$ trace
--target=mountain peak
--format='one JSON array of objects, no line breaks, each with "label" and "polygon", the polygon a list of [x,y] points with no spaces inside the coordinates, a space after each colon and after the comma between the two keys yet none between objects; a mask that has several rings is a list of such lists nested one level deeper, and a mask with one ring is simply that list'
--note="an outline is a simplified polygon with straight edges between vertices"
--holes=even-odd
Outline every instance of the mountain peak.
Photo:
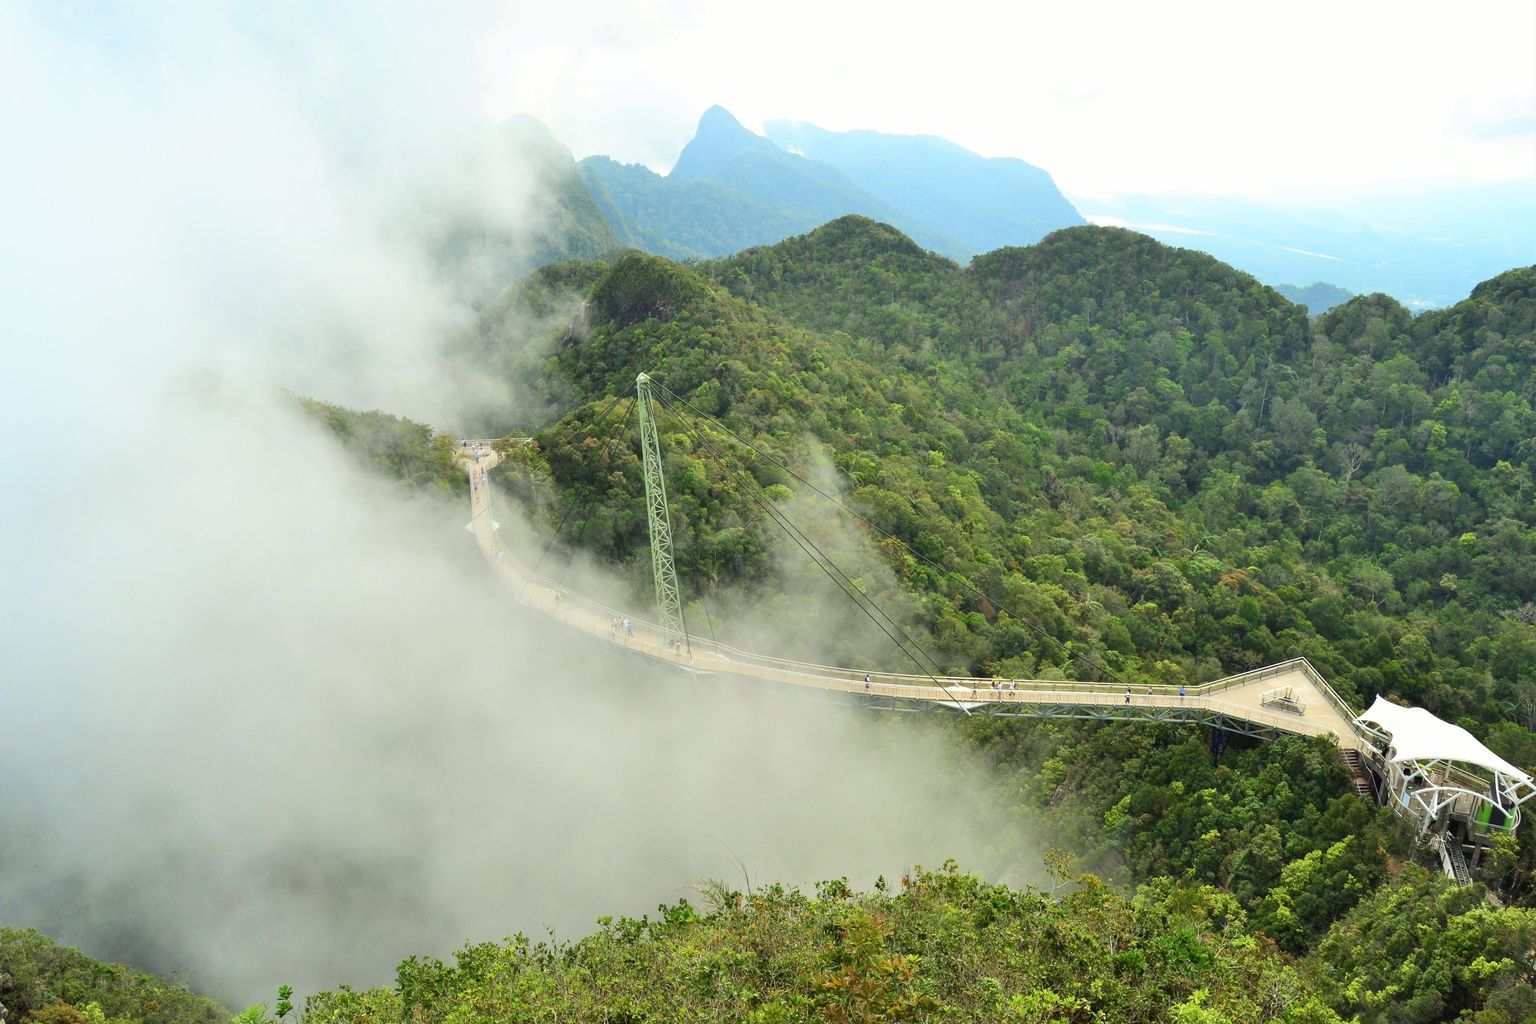
[{"label": "mountain peak", "polygon": [[544,166],[565,171],[574,167],[574,158],[571,152],[542,121],[530,114],[517,113],[498,123],[494,129],[497,137],[514,151],[527,157],[539,160]]},{"label": "mountain peak", "polygon": [[740,123],[730,112],[720,105],[712,105],[701,116],[695,135],[714,134],[726,134],[756,138],[757,136]]},{"label": "mountain peak", "polygon": [[708,177],[743,150],[765,147],[777,153],[777,148],[773,143],[746,128],[722,106],[714,105],[707,109],[701,117],[694,137],[683,150],[668,177],[680,180],[690,180]]}]

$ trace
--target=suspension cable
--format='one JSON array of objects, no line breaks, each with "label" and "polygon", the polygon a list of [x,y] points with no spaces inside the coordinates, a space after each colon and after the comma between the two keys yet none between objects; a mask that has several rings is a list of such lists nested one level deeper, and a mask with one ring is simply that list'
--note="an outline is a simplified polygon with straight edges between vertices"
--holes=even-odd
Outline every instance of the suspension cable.
[{"label": "suspension cable", "polygon": [[[743,470],[741,474],[753,489],[753,500],[808,558],[822,570],[833,582],[919,670],[966,715],[971,714],[937,677],[943,671],[908,632],[856,586],[853,582],[819,546],[793,523],[767,496],[762,486],[750,473]],[[694,425],[667,404],[667,409],[687,427],[700,444],[726,468],[729,464],[724,453]],[[933,670],[922,663],[925,658]],[[881,618],[890,624],[889,629]]]},{"label": "suspension cable", "polygon": [[941,565],[912,548],[901,538],[885,530],[835,496],[827,492],[732,430],[718,418],[702,411],[660,384],[669,402],[675,402],[689,409],[698,416],[711,422],[754,454],[766,460],[864,524],[884,538],[892,540],[901,545],[903,549],[926,565],[953,579],[976,596],[1009,613],[1011,617],[1054,644],[1070,658],[1119,683],[1128,685],[1125,680],[1099,663],[1082,655],[1074,654],[1066,644],[1039,625],[1035,615],[1021,616],[1013,609],[986,594],[960,574]]}]

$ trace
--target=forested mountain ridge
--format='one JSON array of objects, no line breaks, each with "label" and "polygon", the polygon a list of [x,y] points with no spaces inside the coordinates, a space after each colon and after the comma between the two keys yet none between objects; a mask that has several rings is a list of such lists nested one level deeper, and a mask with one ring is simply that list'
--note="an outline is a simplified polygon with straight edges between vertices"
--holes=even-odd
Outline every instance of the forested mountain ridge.
[{"label": "forested mountain ridge", "polygon": [[101,962],[71,947],[60,945],[34,930],[0,927],[0,1020],[33,1021],[43,1024],[220,1024],[231,1019],[227,1010],[213,1000],[189,991],[184,987],[122,964]]},{"label": "forested mountain ridge", "polygon": [[[1029,249],[999,251],[962,270],[882,224],[846,217],[806,236],[692,269],[644,253],[544,268],[488,311],[473,339],[485,366],[549,403],[535,448],[511,447],[494,476],[514,501],[544,488],[556,501],[529,506],[549,527],[569,510],[565,537],[630,575],[635,608],[651,593],[638,454],[599,420],[642,369],[687,403],[660,414],[680,576],[693,622],[724,630],[744,619],[780,638],[813,637],[829,659],[909,667],[844,635],[770,529],[765,503],[821,516],[799,479],[733,445],[726,427],[805,476],[834,485],[896,544],[858,526],[844,549],[866,594],[908,615],[941,665],[954,671],[1169,682],[1197,680],[1303,653],[1357,703],[1381,692],[1462,721],[1515,763],[1536,763],[1536,613],[1526,581],[1533,559],[1530,391],[1536,269],[1501,274],[1455,308],[1417,319],[1386,296],[1361,297],[1319,319],[1220,262],[1114,229],[1068,229]],[[1072,998],[1079,1020],[1472,1021],[1507,1024],[1533,1015],[1532,823],[1483,861],[1479,876],[1516,905],[1502,911],[1405,865],[1412,846],[1391,815],[1354,796],[1331,743],[1291,739],[1212,755],[1201,734],[1178,727],[926,720],[892,728],[948,728],[980,750],[1029,819],[1111,878],[1138,886],[1128,905],[1180,908],[1144,930],[1145,950],[1121,930],[1109,965],[1075,959],[1077,976],[1097,977],[1134,963],[1140,985],[1079,991],[1052,975],[1054,957],[998,975],[1005,1001],[989,1004],[976,977],[921,963],[892,996],[928,996],[960,1018],[1050,1020]],[[448,1019],[455,1012],[509,1020],[533,1010],[575,1018],[612,1005],[575,981],[597,970],[637,1017],[690,998],[690,950],[715,949],[709,1006],[772,1019],[832,1018],[805,964],[838,952],[808,953],[764,893],[745,919],[667,911],[665,927],[625,922],[572,946],[469,947],[455,966],[407,960],[395,990],[319,997],[312,1019]],[[1030,899],[988,890],[965,948],[988,948],[994,923],[1006,933]],[[422,451],[416,426],[328,418],[355,443]],[[729,966],[771,932],[773,949],[803,951],[767,969],[780,988]],[[1075,902],[1050,934],[1073,934],[1123,912]],[[897,957],[934,940],[936,923],[865,946]],[[518,348],[525,313],[552,325],[547,348]],[[941,916],[952,923],[977,906],[957,889]],[[1229,971],[1247,955],[1265,982],[1254,989]],[[1182,915],[1200,907],[1227,923],[1208,933]],[[790,917],[824,920],[835,904],[797,905]],[[903,911],[880,896],[862,904],[889,920]],[[1169,942],[1194,952],[1190,962],[1162,958]],[[749,987],[761,1002],[729,1003]]]},{"label": "forested mountain ridge", "polygon": [[[1068,228],[1033,247],[989,253],[965,269],[924,252],[888,227],[847,217],[810,234],[701,268],[738,297],[714,290],[694,272],[635,255],[596,270],[590,321],[539,374],[561,410],[617,392],[642,368],[745,434],[772,440],[772,450],[804,457],[807,435],[825,445],[875,523],[965,580],[965,586],[908,559],[890,562],[950,663],[984,673],[1082,672],[1085,659],[1129,678],[1206,678],[1305,653],[1356,701],[1384,691],[1443,713],[1497,723],[1526,690],[1536,649],[1525,605],[1536,591],[1531,476],[1533,324],[1530,268],[1503,274],[1458,306],[1415,319],[1386,296],[1361,297],[1312,322],[1300,306],[1221,262],[1118,229]],[[713,512],[687,526],[678,566],[696,595],[727,587],[739,574],[720,574],[715,519],[751,515],[751,502],[691,454],[678,454],[679,470],[709,483],[695,497]],[[643,549],[643,518],[609,495],[606,556],[626,560]],[[739,553],[766,550],[752,523],[731,535]],[[651,293],[672,295],[664,316],[651,316]],[[551,434],[556,475],[570,472]],[[1015,627],[994,601],[1031,620]]]},{"label": "forested mountain ridge", "polygon": [[625,165],[600,155],[581,160],[580,171],[594,198],[624,245],[679,260],[698,258],[751,245],[765,244],[805,229],[813,221],[708,180],[673,183],[640,165]]}]

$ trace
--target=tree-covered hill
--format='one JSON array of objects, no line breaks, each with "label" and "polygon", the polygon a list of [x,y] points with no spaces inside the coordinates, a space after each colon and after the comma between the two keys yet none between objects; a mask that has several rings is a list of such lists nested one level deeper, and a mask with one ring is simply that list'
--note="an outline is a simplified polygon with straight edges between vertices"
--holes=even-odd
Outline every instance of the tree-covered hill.
[{"label": "tree-covered hill", "polygon": [[[766,1024],[925,1021],[1112,1024],[1253,1022],[1257,1024],[1397,1024],[1445,1019],[1510,1024],[1536,1011],[1528,970],[1519,966],[1536,931],[1530,912],[1475,910],[1475,901],[1417,873],[1387,888],[1360,919],[1351,919],[1329,938],[1340,946],[1337,965],[1314,958],[1295,961],[1246,931],[1244,912],[1218,889],[1158,882],[1127,898],[1083,874],[1057,894],[988,885],[949,866],[940,871],[919,871],[869,893],[853,893],[843,879],[822,883],[813,897],[772,885],[744,894],[712,884],[705,909],[684,901],[659,907],[657,917],[602,919],[602,930],[576,943],[533,942],[524,937],[464,947],[451,963],[414,956],[400,965],[393,989],[320,993],[306,1002],[308,1024],[443,1024],[447,1022],[731,1020]],[[1415,929],[1444,932],[1446,938],[1420,944]]]},{"label": "tree-covered hill", "polygon": [[703,258],[749,246],[770,243],[814,224],[815,220],[790,209],[774,206],[710,180],[679,182],[660,176],[644,166],[622,164],[602,155],[585,158],[579,165],[583,179],[609,222],[615,225],[622,244],[675,259]]},{"label": "tree-covered hill", "polygon": [[[1114,228],[1069,228],[1028,249],[998,250],[962,270],[877,223],[846,217],[808,235],[692,270],[636,254],[597,268],[587,287],[587,320],[535,374],[559,414],[619,393],[641,369],[658,376],[677,395],[805,469],[815,446],[831,455],[859,509],[918,556],[887,547],[889,567],[916,602],[945,664],[984,674],[1112,673],[1127,680],[1203,679],[1300,654],[1312,658],[1350,698],[1367,702],[1377,691],[1494,726],[1532,691],[1536,652],[1528,603],[1536,590],[1532,383],[1532,269],[1510,271],[1456,307],[1415,319],[1385,296],[1361,297],[1314,321],[1271,289],[1213,259]],[[754,574],[719,570],[728,555],[770,547],[750,493],[696,449],[673,450],[683,522],[678,564],[693,597],[753,586]],[[611,561],[632,561],[645,550],[637,471],[625,465],[607,491],[580,494],[605,522],[597,549]],[[574,419],[545,438],[555,481],[591,480],[566,437]]]},{"label": "tree-covered hill", "polygon": [[[800,598],[816,571],[776,534],[767,504],[780,502],[822,529],[836,514],[805,485],[828,457],[850,504],[866,518],[852,565],[860,587],[915,626],[938,669],[987,675],[1196,682],[1302,655],[1361,707],[1379,693],[1464,722],[1516,763],[1536,763],[1536,556],[1533,268],[1509,271],[1454,308],[1415,318],[1386,296],[1360,297],[1319,318],[1220,261],[1114,228],[1069,228],[1028,249],[998,250],[961,269],[878,223],[846,217],[807,235],[692,270],[639,254],[580,270],[555,268],[522,291],[544,295],[557,279],[579,287],[585,310],[549,358],[506,368],[548,398],[553,418],[529,464],[508,463],[497,472],[518,495],[553,484],[573,510],[566,535],[627,572],[642,602],[649,574],[639,461],[632,445],[589,441],[601,407],[644,369],[686,404],[663,416],[680,573],[693,622],[729,629],[738,612],[773,630],[786,651],[913,670],[913,662],[887,643],[879,649],[825,623],[824,604]],[[1068,793],[1069,812],[1100,821],[1126,794],[1131,781]],[[1116,755],[1070,733],[1052,741],[1082,764]],[[1499,880],[1524,892],[1536,857],[1526,852]],[[1007,763],[1040,769],[1053,754],[1014,751]],[[1124,837],[1094,828],[1084,844],[1116,849]],[[1185,866],[1222,885],[1236,881],[1215,864]],[[1264,875],[1248,905],[1253,911],[1275,879]],[[1326,846],[1357,824],[1306,841]],[[726,430],[759,449],[750,456]]]},{"label": "tree-covered hill", "polygon": [[[879,879],[872,892],[855,892],[843,878],[818,884],[813,895],[774,884],[739,893],[718,882],[702,882],[703,907],[684,900],[659,906],[656,917],[598,919],[599,930],[580,940],[469,942],[450,961],[411,955],[398,965],[393,986],[359,990],[346,985],[305,997],[275,983],[276,1004],[258,1004],[231,1018],[217,1003],[120,964],[105,964],[30,931],[0,930],[0,1016],[40,1024],[265,1024],[300,1019],[310,1024],[411,1024],[723,1020],[778,1024],[968,1021],[1027,1024],[1173,1022],[1177,1024],[1397,1024],[1457,1020],[1473,1024],[1517,1024],[1536,1014],[1528,952],[1536,938],[1536,913],[1483,906],[1479,893],[1408,868],[1339,921],[1310,955],[1292,956],[1258,933],[1238,903],[1217,887],[1157,878],[1128,896],[1061,860],[1053,892],[985,883],[947,864],[938,872],[916,868],[899,880]],[[1326,894],[1326,874],[1296,871],[1293,883]]]},{"label": "tree-covered hill", "polygon": [[230,1019],[228,1012],[217,1003],[175,984],[123,964],[103,963],[71,947],[60,945],[34,930],[0,927],[0,1020],[46,1024],[220,1024]]},{"label": "tree-covered hill", "polygon": [[[852,566],[857,586],[911,625],[944,671],[1151,682],[1195,681],[1303,654],[1358,704],[1381,692],[1463,722],[1515,763],[1536,764],[1536,417],[1536,267],[1501,274],[1456,307],[1416,318],[1386,296],[1361,296],[1319,318],[1220,262],[1117,229],[1076,228],[957,267],[874,221],[846,217],[801,237],[692,269],[641,253],[544,268],[489,309],[469,342],[486,367],[544,403],[535,447],[510,449],[497,480],[566,539],[629,575],[637,608],[650,592],[639,455],[613,428],[638,371],[666,387],[660,425],[689,621],[725,631],[743,618],[790,649],[798,636],[841,663],[911,665],[841,628],[809,586],[814,574],[774,532],[771,508],[790,510]],[[1296,739],[1229,750],[1219,762],[1192,730],[987,720],[912,725],[949,729],[982,752],[1021,810],[1134,896],[1112,896],[1091,880],[1062,903],[940,876],[918,878],[948,901],[917,912],[914,891],[805,898],[772,891],[723,903],[707,914],[671,907],[657,923],[622,922],[575,944],[468,947],[456,967],[407,960],[395,990],[327,995],[310,1004],[312,1020],[612,1018],[616,992],[630,1020],[710,1012],[743,1019],[1306,1020],[1515,1022],[1530,1019],[1534,834],[1529,822],[1481,863],[1478,877],[1515,906],[1500,911],[1409,866],[1412,845],[1393,817],[1354,796],[1329,742]],[[890,926],[864,944],[861,963],[891,966],[857,991],[892,999],[860,1018],[835,999],[841,907]],[[990,976],[942,952],[946,928],[1008,967]],[[388,454],[395,430],[341,416],[332,427]],[[840,493],[865,521],[842,522],[810,485]],[[1032,951],[1016,939],[1064,930],[1083,940]],[[548,347],[529,349],[517,335],[531,319],[549,325]],[[1059,974],[1058,953],[1101,986],[1086,991]],[[1156,908],[1155,925],[1098,926]],[[1164,958],[1171,942],[1195,959]]]}]

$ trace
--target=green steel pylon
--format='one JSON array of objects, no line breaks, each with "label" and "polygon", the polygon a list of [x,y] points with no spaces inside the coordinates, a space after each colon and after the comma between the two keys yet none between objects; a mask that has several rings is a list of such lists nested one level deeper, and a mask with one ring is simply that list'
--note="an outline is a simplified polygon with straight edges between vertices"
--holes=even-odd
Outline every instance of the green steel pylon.
[{"label": "green steel pylon", "polygon": [[643,470],[654,581],[660,622],[668,641],[676,640],[688,648],[688,639],[683,618],[673,555],[672,537],[661,458],[652,402],[650,378],[643,372],[636,377],[637,407],[641,439]]}]

